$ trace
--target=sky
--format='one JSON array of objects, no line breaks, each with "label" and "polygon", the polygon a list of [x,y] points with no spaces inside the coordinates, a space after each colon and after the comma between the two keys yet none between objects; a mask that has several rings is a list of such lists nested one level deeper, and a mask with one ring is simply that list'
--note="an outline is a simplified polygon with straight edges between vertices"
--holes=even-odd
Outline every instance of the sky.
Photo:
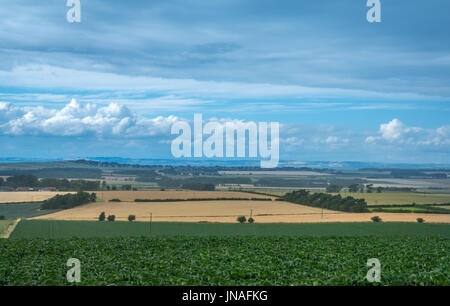
[{"label": "sky", "polygon": [[250,0],[129,0],[81,0],[81,22],[69,23],[66,19],[68,8],[65,0],[0,0],[0,157],[45,158],[76,158],[90,156],[106,156],[140,158],[171,158],[171,126],[178,121],[192,121],[195,114],[202,114],[205,121],[232,122],[280,122],[280,158],[284,160],[309,161],[315,160],[423,163],[449,163],[450,157],[450,40],[448,35],[450,2],[445,0],[381,1],[381,23],[368,23],[366,0],[298,0],[286,1]]}]

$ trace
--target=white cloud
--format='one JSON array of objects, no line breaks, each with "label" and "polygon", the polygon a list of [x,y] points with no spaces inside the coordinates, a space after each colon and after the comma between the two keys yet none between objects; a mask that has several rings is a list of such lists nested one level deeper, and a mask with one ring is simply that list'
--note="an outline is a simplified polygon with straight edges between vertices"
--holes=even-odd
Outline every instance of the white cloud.
[{"label": "white cloud", "polygon": [[409,127],[396,118],[395,118],[389,122],[380,125],[379,136],[368,136],[365,140],[366,143],[374,144],[384,142],[396,144],[415,145],[422,145],[426,146],[431,145],[450,145],[450,126],[443,126],[436,129],[427,129],[419,127]]},{"label": "white cloud", "polygon": [[74,98],[72,101],[60,110],[51,109],[40,107],[17,107],[11,104],[2,102],[0,104],[0,133],[12,135],[37,135],[70,136],[93,135],[97,136],[138,137],[152,136],[168,132],[172,123],[179,119],[174,116],[164,117],[160,116],[152,119],[142,118],[139,117],[127,107],[113,103],[106,106],[101,106],[94,104],[80,104]]}]

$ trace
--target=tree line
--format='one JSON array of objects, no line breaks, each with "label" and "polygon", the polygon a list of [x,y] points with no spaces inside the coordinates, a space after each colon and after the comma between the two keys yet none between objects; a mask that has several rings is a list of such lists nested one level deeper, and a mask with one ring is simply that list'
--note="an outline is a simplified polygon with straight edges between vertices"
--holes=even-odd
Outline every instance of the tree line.
[{"label": "tree line", "polygon": [[276,200],[284,201],[310,206],[327,209],[334,210],[349,212],[368,212],[367,204],[365,199],[356,199],[352,197],[341,197],[341,195],[334,195],[323,193],[311,193],[305,190],[298,190],[285,194]]},{"label": "tree line", "polygon": [[27,174],[29,175],[21,175],[8,177],[6,181],[0,178],[0,186],[8,186],[13,188],[22,187],[29,187],[33,188],[44,187],[56,187],[56,189],[63,191],[73,191],[94,190],[98,190],[100,185],[100,181],[74,180],[51,178],[47,178],[39,179],[36,176]]},{"label": "tree line", "polygon": [[86,192],[81,191],[74,194],[57,195],[49,199],[44,201],[40,209],[46,210],[57,209],[67,209],[71,208],[92,202],[96,202],[96,194],[92,193],[90,194]]}]

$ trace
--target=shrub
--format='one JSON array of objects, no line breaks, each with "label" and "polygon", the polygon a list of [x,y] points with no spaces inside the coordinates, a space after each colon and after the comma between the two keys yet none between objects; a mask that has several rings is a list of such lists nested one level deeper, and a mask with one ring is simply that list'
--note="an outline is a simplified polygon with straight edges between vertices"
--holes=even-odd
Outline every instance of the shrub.
[{"label": "shrub", "polygon": [[105,221],[106,216],[105,218],[105,212],[102,212],[99,216],[99,218],[98,216],[99,221]]},{"label": "shrub", "polygon": [[5,220],[5,216],[1,215],[0,216],[0,220]]},{"label": "shrub", "polygon": [[374,222],[381,222],[382,220],[379,216],[375,216],[370,219]]},{"label": "shrub", "polygon": [[251,223],[249,224],[254,223],[254,220],[251,216],[248,220],[248,223]]},{"label": "shrub", "polygon": [[109,200],[109,202],[121,202],[121,200],[116,198]]},{"label": "shrub", "polygon": [[238,222],[241,223],[241,224],[246,222],[246,217],[244,216],[239,216],[237,219]]},{"label": "shrub", "polygon": [[136,216],[134,215],[129,215],[128,217],[128,221],[130,221],[131,222],[136,220]]},{"label": "shrub", "polygon": [[417,218],[417,222],[420,223],[424,223],[425,220],[422,218]]},{"label": "shrub", "polygon": [[115,221],[115,215],[109,215],[107,219],[107,220],[113,222],[111,221]]}]

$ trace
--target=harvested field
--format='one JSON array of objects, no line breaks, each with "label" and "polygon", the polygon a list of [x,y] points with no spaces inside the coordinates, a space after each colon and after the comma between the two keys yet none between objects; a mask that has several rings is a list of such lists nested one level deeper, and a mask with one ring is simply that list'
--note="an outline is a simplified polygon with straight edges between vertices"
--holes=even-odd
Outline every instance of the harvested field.
[{"label": "harvested field", "polygon": [[46,200],[53,197],[58,194],[75,193],[73,192],[68,192],[60,191],[62,192],[42,191],[19,191],[17,192],[0,192],[0,203],[13,203],[34,202],[38,202]]},{"label": "harvested field", "polygon": [[[227,201],[201,201],[171,202],[99,202],[73,208],[44,216],[36,217],[36,219],[75,220],[97,220],[100,213],[104,211],[108,215],[115,215],[117,220],[127,220],[129,214],[136,215],[137,221],[148,221],[151,212],[156,221],[195,221],[228,222],[235,222],[237,216],[246,215],[248,218],[252,209],[254,218],[259,218],[263,215],[276,215],[282,217],[288,215],[315,214],[320,216],[322,209],[278,201]],[[335,212],[324,209],[324,213],[334,214]]]},{"label": "harvested field", "polygon": [[371,217],[378,215],[383,221],[394,222],[416,222],[417,217],[423,218],[427,223],[450,223],[450,215],[434,214],[402,213],[348,213],[325,210],[321,213],[321,209],[279,201],[274,202],[252,201],[206,201],[202,202],[189,201],[185,202],[166,202],[146,203],[124,202],[117,203],[113,202],[104,202],[94,203],[46,215],[33,218],[34,219],[59,220],[97,220],[100,213],[104,211],[106,215],[115,215],[117,221],[125,221],[130,214],[135,215],[137,221],[148,221],[151,212],[154,221],[181,222],[218,222],[235,223],[237,216],[243,215],[249,218],[252,209],[255,221],[259,223],[305,223],[328,222],[372,222]]},{"label": "harvested field", "polygon": [[271,198],[270,196],[254,194],[245,193],[241,192],[219,191],[203,191],[181,190],[168,190],[164,191],[154,190],[150,190],[146,191],[100,191],[96,192],[98,197],[106,201],[113,199],[119,199],[124,202],[129,201],[133,201],[136,199],[181,199],[204,198]]}]

